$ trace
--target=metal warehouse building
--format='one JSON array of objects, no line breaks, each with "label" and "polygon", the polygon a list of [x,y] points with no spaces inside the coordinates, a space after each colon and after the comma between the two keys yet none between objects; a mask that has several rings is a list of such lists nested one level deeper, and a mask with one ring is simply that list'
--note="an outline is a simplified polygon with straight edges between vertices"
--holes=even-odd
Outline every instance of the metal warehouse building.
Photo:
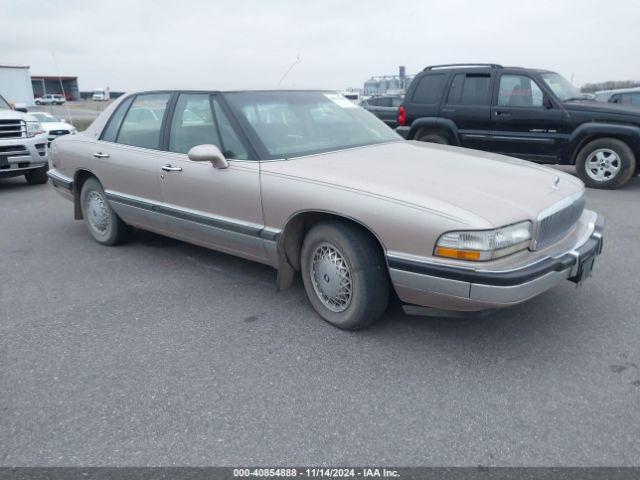
[{"label": "metal warehouse building", "polygon": [[80,94],[77,77],[73,76],[31,76],[31,82],[33,94],[36,97],[40,97],[47,94],[64,94],[67,100],[80,100]]},{"label": "metal warehouse building", "polygon": [[8,101],[12,103],[21,103],[30,106],[34,105],[34,99],[29,66],[0,65],[0,94]]}]

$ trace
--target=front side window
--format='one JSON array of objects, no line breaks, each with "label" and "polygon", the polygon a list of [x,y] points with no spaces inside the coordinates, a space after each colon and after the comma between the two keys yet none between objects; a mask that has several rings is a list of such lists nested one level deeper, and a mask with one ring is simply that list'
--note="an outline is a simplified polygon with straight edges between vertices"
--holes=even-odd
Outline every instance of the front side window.
[{"label": "front side window", "polygon": [[491,79],[490,75],[484,74],[456,74],[451,85],[447,101],[448,104],[457,105],[489,105],[489,95],[491,83]]},{"label": "front side window", "polygon": [[249,158],[248,153],[239,137],[221,106],[218,100],[214,97],[213,101],[215,118],[217,123],[221,140],[221,150],[226,158],[235,159],[241,159],[245,160]]},{"label": "front side window", "polygon": [[501,75],[498,97],[498,105],[510,107],[543,107],[543,93],[539,86],[528,76],[520,75],[508,75]]},{"label": "front side window", "polygon": [[128,111],[125,116],[116,139],[117,143],[144,148],[155,149],[159,149],[160,145],[160,138],[163,119],[170,96],[170,93],[151,93],[136,96]]},{"label": "front side window", "polygon": [[236,117],[264,147],[267,159],[287,158],[347,148],[402,140],[400,136],[372,114],[338,94],[318,91],[294,92],[265,91],[263,92],[238,92],[226,93],[225,97]]},{"label": "front side window", "polygon": [[214,123],[209,94],[180,94],[178,98],[171,123],[171,127],[169,139],[169,151],[180,153],[187,153],[192,147],[203,144],[214,144],[220,147],[220,140],[217,129]]},{"label": "front side window", "polygon": [[420,104],[434,104],[439,103],[444,87],[446,75],[441,73],[439,74],[428,74],[423,76],[420,80],[413,94],[412,98],[413,102]]}]

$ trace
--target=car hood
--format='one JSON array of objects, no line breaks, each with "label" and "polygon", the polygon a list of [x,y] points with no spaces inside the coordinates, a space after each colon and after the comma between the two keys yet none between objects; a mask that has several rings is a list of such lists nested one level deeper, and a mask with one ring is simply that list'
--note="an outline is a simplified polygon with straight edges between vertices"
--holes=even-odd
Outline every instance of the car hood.
[{"label": "car hood", "polygon": [[41,122],[42,127],[47,131],[56,130],[73,130],[74,128],[73,126],[65,122]]},{"label": "car hood", "polygon": [[606,114],[623,115],[627,117],[631,117],[636,123],[640,123],[640,108],[631,106],[606,102],[590,101],[572,101],[564,103],[565,108],[570,111],[591,112],[595,114]]},{"label": "car hood", "polygon": [[32,118],[25,113],[14,110],[0,109],[0,120],[31,120]]},{"label": "car hood", "polygon": [[567,197],[585,190],[582,182],[571,175],[532,163],[505,156],[461,148],[414,141],[402,141],[349,149],[280,161],[263,162],[261,169],[264,174],[272,174],[324,183],[330,188],[350,189],[356,192],[439,212],[455,219],[464,224],[484,225],[488,228],[497,227],[527,219],[535,220],[539,213]]}]

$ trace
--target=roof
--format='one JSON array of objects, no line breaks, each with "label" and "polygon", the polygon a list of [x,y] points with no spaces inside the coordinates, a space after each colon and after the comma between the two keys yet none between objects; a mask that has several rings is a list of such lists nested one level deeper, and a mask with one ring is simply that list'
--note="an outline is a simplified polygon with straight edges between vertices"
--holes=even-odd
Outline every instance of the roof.
[{"label": "roof", "polygon": [[28,69],[31,67],[29,66],[12,65],[6,64],[0,64],[0,68],[7,68],[24,69]]},{"label": "roof", "polygon": [[57,76],[59,75],[51,76],[35,75],[31,75],[31,79],[34,80],[77,80],[78,76]]}]

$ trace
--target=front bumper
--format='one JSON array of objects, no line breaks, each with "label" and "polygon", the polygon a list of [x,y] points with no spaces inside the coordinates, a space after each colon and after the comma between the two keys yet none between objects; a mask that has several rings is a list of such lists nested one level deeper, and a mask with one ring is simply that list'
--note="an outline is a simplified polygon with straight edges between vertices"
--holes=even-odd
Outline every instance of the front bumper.
[{"label": "front bumper", "polygon": [[48,163],[48,159],[47,140],[45,135],[28,138],[14,138],[0,139],[0,176],[10,176],[17,175],[34,168],[40,168]]},{"label": "front bumper", "polygon": [[592,215],[587,233],[574,247],[555,256],[549,256],[527,265],[507,270],[489,270],[466,268],[433,263],[419,262],[388,255],[389,272],[393,283],[401,299],[408,303],[445,310],[473,311],[504,307],[522,302],[540,294],[567,279],[579,284],[590,274],[594,258],[602,253],[604,219],[599,215],[591,211]]}]

